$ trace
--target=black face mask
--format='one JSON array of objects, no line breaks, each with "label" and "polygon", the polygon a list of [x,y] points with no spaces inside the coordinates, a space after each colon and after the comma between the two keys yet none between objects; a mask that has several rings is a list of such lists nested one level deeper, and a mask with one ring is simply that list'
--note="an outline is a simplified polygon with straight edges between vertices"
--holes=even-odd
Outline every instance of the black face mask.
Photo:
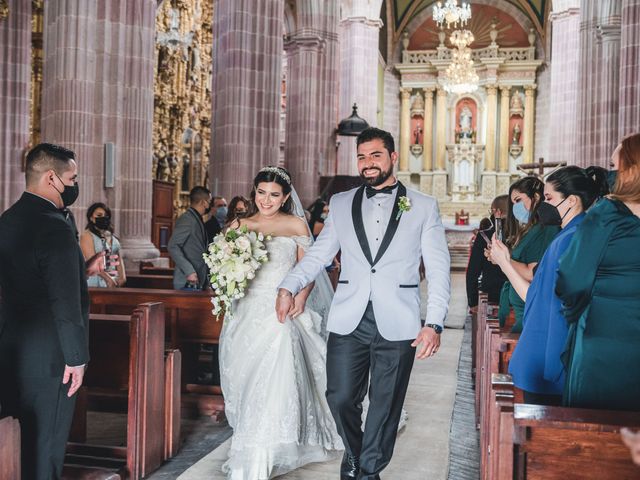
[{"label": "black face mask", "polygon": [[211,205],[210,207],[209,205],[205,210],[204,214],[206,215],[209,214],[212,209]]},{"label": "black face mask", "polygon": [[77,199],[79,195],[79,189],[78,182],[74,182],[74,186],[65,185],[61,178],[58,175],[58,179],[63,183],[64,187],[63,191],[61,192],[53,185],[56,190],[60,194],[64,207],[67,207],[73,204]]},{"label": "black face mask", "polygon": [[559,207],[568,197],[561,201],[558,205],[553,205],[546,202],[542,202],[539,206],[537,212],[538,217],[541,224],[548,226],[557,226],[561,225],[564,218],[568,213],[570,209],[566,212],[564,216],[561,216],[557,207]]},{"label": "black face mask", "polygon": [[106,216],[102,216],[104,217],[96,217],[94,223],[98,229],[102,230],[106,230],[110,228],[111,221],[110,217]]}]

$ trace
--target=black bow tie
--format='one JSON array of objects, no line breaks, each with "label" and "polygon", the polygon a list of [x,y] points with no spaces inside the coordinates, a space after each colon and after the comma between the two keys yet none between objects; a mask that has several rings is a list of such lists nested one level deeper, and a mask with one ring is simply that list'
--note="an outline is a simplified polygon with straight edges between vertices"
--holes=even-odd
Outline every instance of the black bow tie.
[{"label": "black bow tie", "polygon": [[397,188],[398,184],[397,182],[393,185],[384,187],[380,189],[376,189],[368,184],[365,188],[365,192],[368,199],[376,195],[381,193],[384,194],[391,194]]}]

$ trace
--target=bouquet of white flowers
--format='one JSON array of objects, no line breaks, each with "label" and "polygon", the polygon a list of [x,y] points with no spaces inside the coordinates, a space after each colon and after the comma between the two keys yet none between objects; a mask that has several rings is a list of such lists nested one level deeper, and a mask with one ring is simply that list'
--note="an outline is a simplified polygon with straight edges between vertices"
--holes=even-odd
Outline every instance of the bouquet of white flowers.
[{"label": "bouquet of white flowers", "polygon": [[230,312],[232,301],[244,297],[248,282],[255,277],[257,270],[268,261],[268,253],[264,242],[271,238],[260,233],[248,230],[245,225],[237,229],[230,229],[216,236],[213,241],[208,247],[208,253],[204,253],[203,257],[210,272],[210,284],[216,295],[212,298],[214,315],[218,315],[224,306],[226,312]]}]

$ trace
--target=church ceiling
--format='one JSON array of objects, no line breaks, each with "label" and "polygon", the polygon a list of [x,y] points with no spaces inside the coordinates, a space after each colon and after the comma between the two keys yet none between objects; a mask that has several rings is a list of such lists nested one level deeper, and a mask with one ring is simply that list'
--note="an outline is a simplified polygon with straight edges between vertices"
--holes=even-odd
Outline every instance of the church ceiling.
[{"label": "church ceiling", "polygon": [[[387,0],[391,7],[388,9],[389,17],[387,24],[393,28],[394,38],[397,39],[407,24],[421,12],[437,2],[433,0]],[[530,18],[536,29],[541,36],[544,36],[545,25],[550,5],[550,0],[502,0],[502,2],[509,3],[515,6]],[[474,4],[473,0],[470,1],[473,9]],[[496,6],[499,6],[499,2],[496,2]]]}]

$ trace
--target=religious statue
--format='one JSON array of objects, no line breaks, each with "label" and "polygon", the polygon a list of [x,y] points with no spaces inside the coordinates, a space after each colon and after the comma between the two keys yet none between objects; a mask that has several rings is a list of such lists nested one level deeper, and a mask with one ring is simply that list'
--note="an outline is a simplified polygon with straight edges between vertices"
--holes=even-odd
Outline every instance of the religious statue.
[{"label": "religious statue", "polygon": [[472,130],[472,112],[466,104],[462,109],[460,113],[459,125],[461,133],[469,134],[469,137]]},{"label": "religious statue", "polygon": [[422,132],[423,132],[422,128],[420,124],[417,124],[413,132],[414,136],[414,140],[413,144],[418,144],[418,145],[422,144]]},{"label": "religious statue", "polygon": [[411,115],[422,115],[424,112],[425,104],[423,96],[421,93],[417,93],[412,103],[411,108]]},{"label": "religious statue", "polygon": [[518,145],[520,144],[521,130],[519,123],[516,123],[513,129],[512,141],[512,145]]},{"label": "religious statue", "polygon": [[521,96],[519,92],[515,91],[511,97],[510,104],[510,114],[517,114],[522,116],[524,109]]}]

